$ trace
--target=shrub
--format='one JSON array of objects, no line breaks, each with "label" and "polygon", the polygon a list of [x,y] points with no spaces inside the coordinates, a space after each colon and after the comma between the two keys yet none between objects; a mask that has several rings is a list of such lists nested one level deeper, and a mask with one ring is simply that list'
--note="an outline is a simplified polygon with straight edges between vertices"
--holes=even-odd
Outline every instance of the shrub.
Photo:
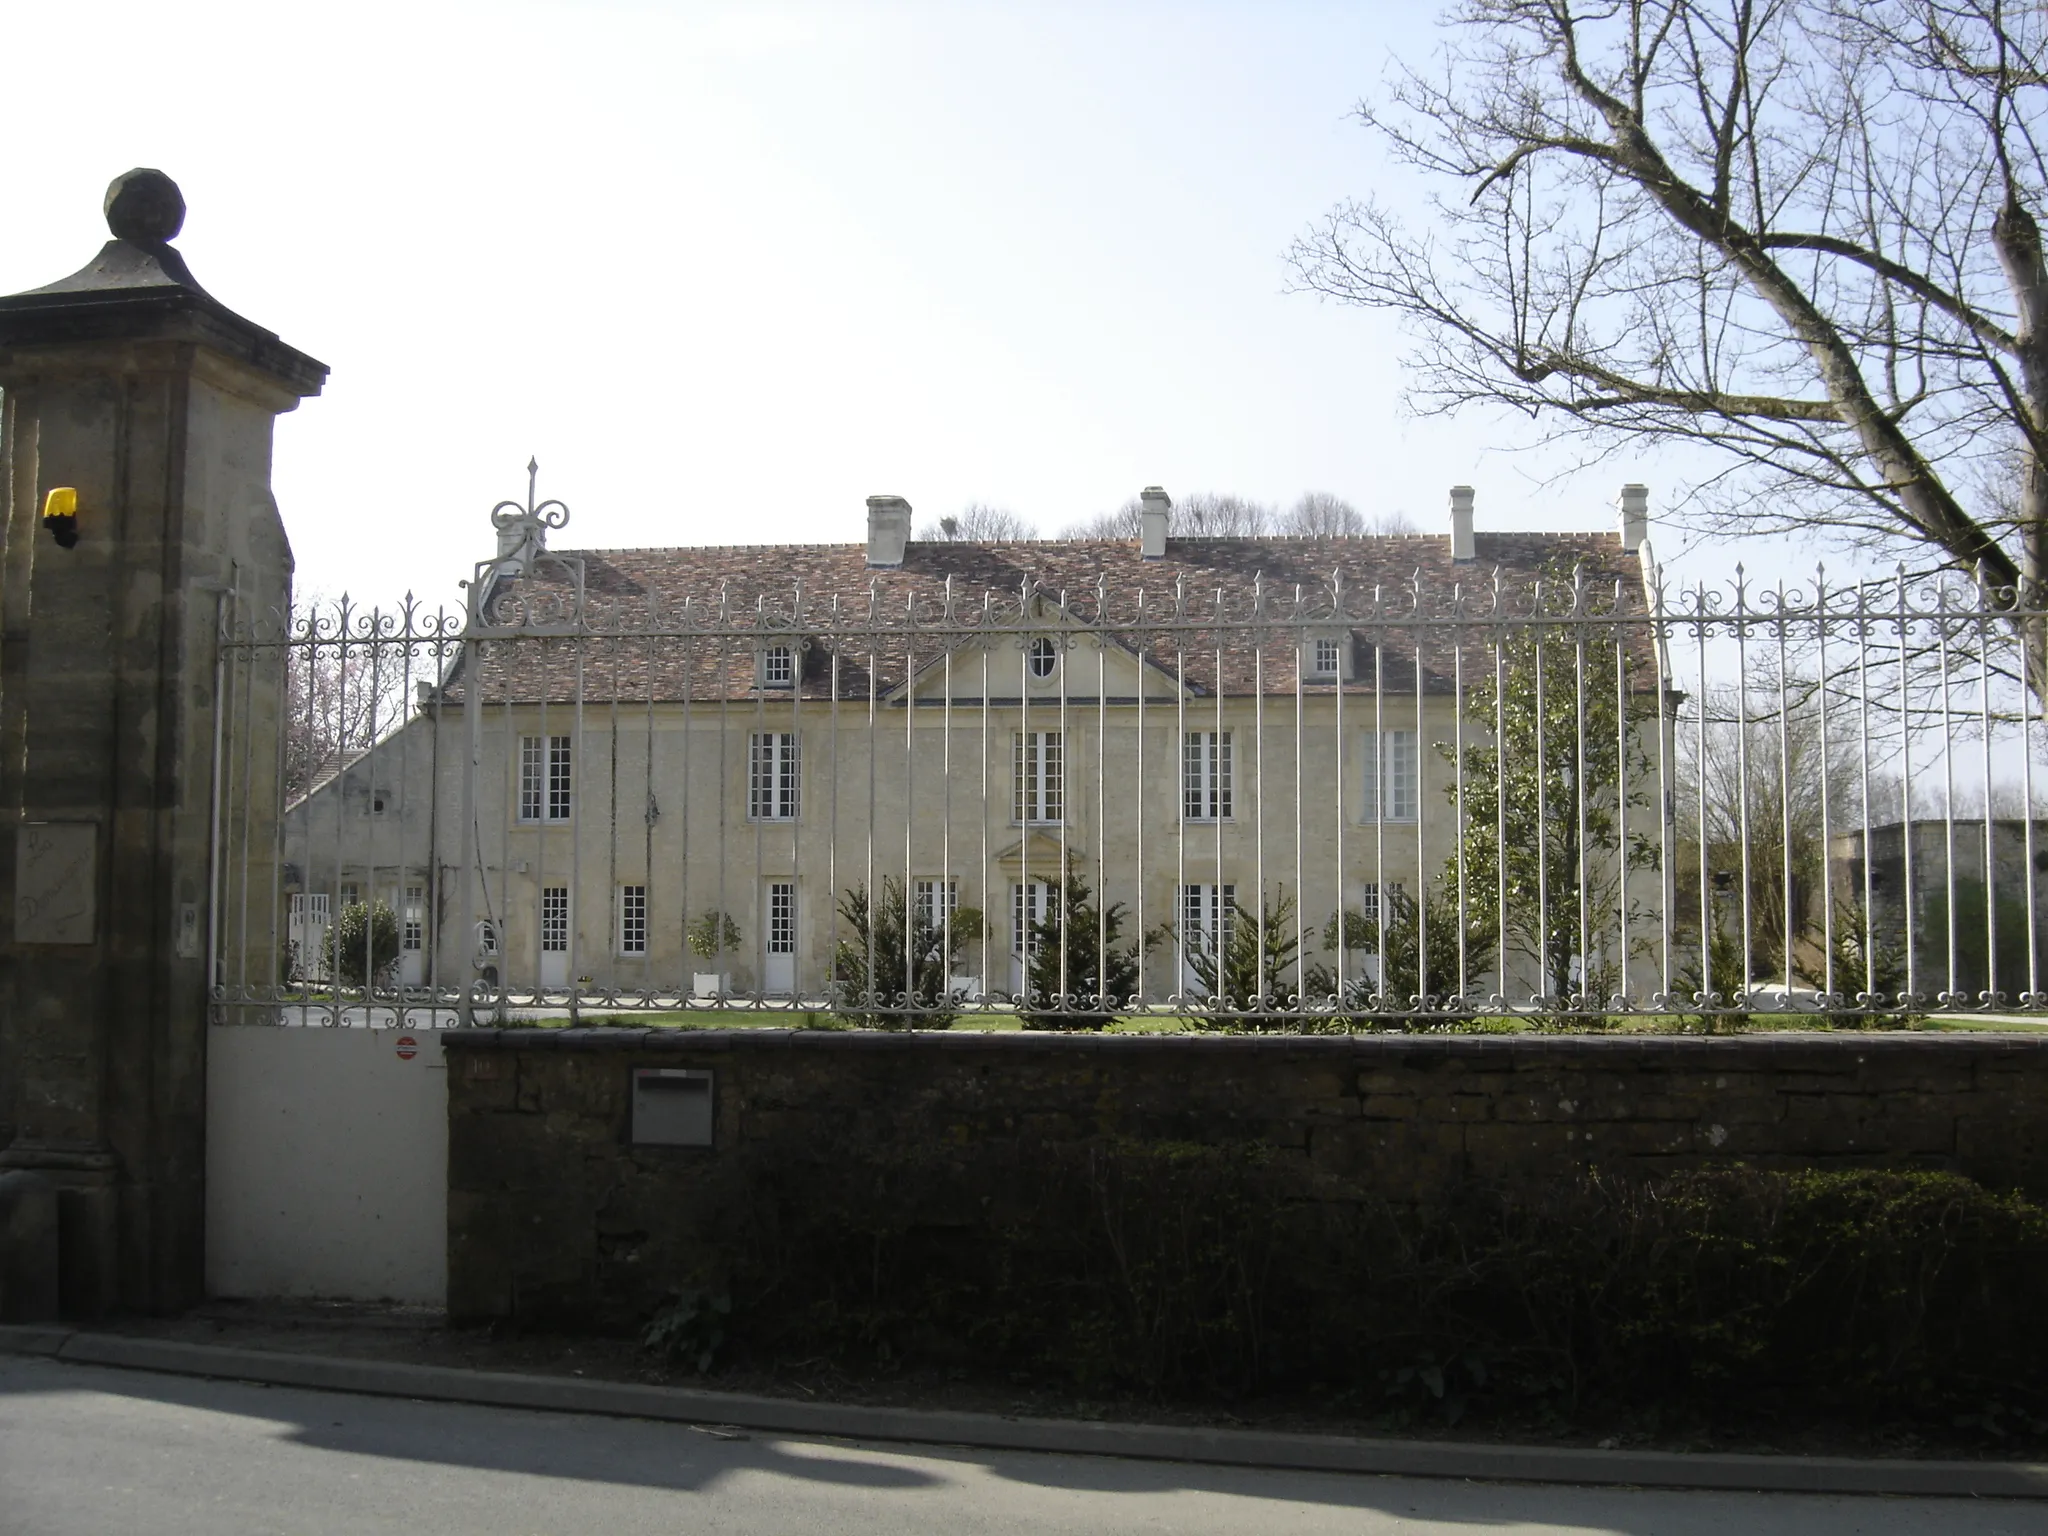
[{"label": "shrub", "polygon": [[1233,898],[1223,916],[1220,932],[1189,933],[1186,944],[1187,963],[1211,1011],[1208,1022],[1220,1026],[1283,1027],[1300,1020],[1292,975],[1301,939],[1296,930],[1295,900],[1281,891],[1272,899],[1261,897],[1261,912],[1256,918]]},{"label": "shrub", "polygon": [[[1340,943],[1346,950],[1380,958],[1382,985],[1355,974],[1346,977],[1341,986],[1335,969],[1316,962],[1306,967],[1304,989],[1310,1002],[1320,1005],[1334,998],[1339,1012],[1369,1006],[1395,1012],[1409,1008],[1419,994],[1426,1006],[1442,1006],[1460,993],[1459,906],[1454,875],[1440,876],[1429,888],[1426,914],[1412,894],[1389,885],[1382,894],[1381,917],[1371,919],[1354,907],[1332,917],[1322,930],[1322,951],[1334,954]],[[1483,921],[1475,904],[1468,901],[1465,917],[1464,981],[1468,994],[1485,995],[1497,950],[1497,926]],[[1428,975],[1419,984],[1426,919]],[[1383,1014],[1346,1020],[1352,1023],[1384,1022]]]},{"label": "shrub", "polygon": [[358,901],[343,908],[333,934],[336,972],[344,984],[362,988],[371,980],[385,981],[400,956],[400,934],[396,917],[389,906],[379,901],[373,905]]},{"label": "shrub", "polygon": [[[1099,909],[1084,877],[1070,873],[1057,889],[1044,919],[1029,924],[1034,947],[1029,962],[1021,1019],[1026,1029],[1099,1029],[1110,1023],[1139,987],[1138,945],[1120,945],[1126,907],[1118,901]],[[1073,1007],[1059,1007],[1061,996],[1072,999]]]},{"label": "shrub", "polygon": [[955,1020],[948,988],[951,961],[968,939],[970,921],[979,929],[979,915],[968,908],[954,914],[954,922],[943,926],[924,910],[912,911],[902,880],[883,878],[880,901],[871,905],[864,883],[844,891],[837,905],[840,916],[852,929],[852,938],[841,940],[834,948],[833,978],[836,1008],[841,1016],[862,1027],[944,1029]]},{"label": "shrub", "polygon": [[1261,1391],[1321,1391],[1375,1414],[1568,1413],[1590,1404],[1697,1412],[1933,1416],[1945,1425],[1992,1402],[2048,1417],[2048,1323],[2037,1303],[2048,1282],[2048,1210],[1947,1172],[1719,1169],[1638,1181],[1596,1175],[1546,1190],[1473,1190],[1425,1212],[1393,1204],[1303,1203],[1299,1172],[1258,1146],[1121,1140],[1055,1144],[1018,1141],[983,1146],[967,1178],[957,1149],[856,1150],[850,1143],[720,1165],[690,1257],[736,1297],[729,1347],[758,1359],[822,1355],[852,1362],[963,1368],[1085,1389],[1212,1400]]},{"label": "shrub", "polygon": [[726,912],[713,908],[705,911],[687,926],[685,937],[691,953],[701,959],[736,955],[744,939],[734,919]]}]

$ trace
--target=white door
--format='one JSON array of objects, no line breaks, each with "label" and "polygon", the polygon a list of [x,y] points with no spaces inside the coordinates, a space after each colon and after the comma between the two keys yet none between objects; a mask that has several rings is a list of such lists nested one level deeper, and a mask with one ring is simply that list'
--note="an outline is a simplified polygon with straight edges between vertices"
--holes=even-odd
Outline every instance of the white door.
[{"label": "white door", "polygon": [[1183,886],[1180,918],[1183,937],[1180,947],[1181,989],[1186,996],[1204,998],[1209,995],[1192,963],[1196,953],[1204,951],[1215,952],[1227,938],[1231,911],[1235,895],[1234,884],[1199,883]]},{"label": "white door", "polygon": [[569,981],[569,952],[570,908],[568,887],[564,886],[545,886],[541,891],[540,956],[540,987],[553,990],[566,989]]},{"label": "white door", "polygon": [[1030,937],[1030,924],[1044,922],[1051,911],[1052,883],[1033,879],[1027,883],[1012,883],[1012,946],[1010,966],[1012,994],[1021,994],[1028,983],[1028,955],[1035,953],[1038,941]]},{"label": "white door", "polygon": [[762,991],[769,994],[792,995],[795,991],[796,917],[796,887],[794,881],[769,881],[766,890],[765,956]]},{"label": "white door", "polygon": [[295,974],[281,979],[287,982],[295,980],[318,981],[327,979],[326,956],[330,917],[330,899],[327,893],[303,893],[291,895],[288,922],[288,939],[293,948]]},{"label": "white door", "polygon": [[425,890],[420,886],[407,886],[405,890],[401,924],[401,984],[407,987],[417,987],[424,984]]}]

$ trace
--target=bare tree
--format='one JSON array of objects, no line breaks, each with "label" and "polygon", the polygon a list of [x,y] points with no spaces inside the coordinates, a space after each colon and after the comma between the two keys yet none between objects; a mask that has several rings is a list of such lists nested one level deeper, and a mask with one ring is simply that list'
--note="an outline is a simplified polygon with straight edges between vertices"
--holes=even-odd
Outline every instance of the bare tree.
[{"label": "bare tree", "polygon": [[[1306,491],[1285,513],[1270,504],[1234,494],[1195,491],[1175,502],[1169,515],[1169,530],[1175,537],[1349,536],[1414,533],[1419,530],[1399,511],[1367,520],[1353,505],[1331,492]],[[1138,539],[1141,534],[1142,501],[1134,496],[1116,509],[1066,525],[1059,536],[1070,539]]]},{"label": "bare tree", "polygon": [[1170,527],[1174,535],[1181,537],[1255,537],[1275,532],[1279,516],[1276,507],[1249,498],[1225,493],[1195,492],[1176,502],[1171,515]]},{"label": "bare tree", "polygon": [[1141,536],[1142,500],[1134,495],[1113,511],[1101,513],[1068,524],[1061,529],[1060,537],[1067,539],[1110,540],[1135,540]]},{"label": "bare tree", "polygon": [[1419,531],[1404,513],[1396,511],[1367,519],[1352,504],[1333,493],[1322,491],[1307,491],[1276,520],[1274,531],[1283,535],[1303,537],[1411,534]]},{"label": "bare tree", "polygon": [[[1358,116],[1400,158],[1438,182],[1435,231],[1417,234],[1381,203],[1344,203],[1295,243],[1290,262],[1300,288],[1402,316],[1417,339],[1411,402],[1424,413],[1503,404],[1588,449],[1674,446],[1722,460],[1692,488],[1686,514],[1705,530],[1779,533],[1816,527],[2014,587],[2048,578],[2048,276],[2037,216],[2048,180],[2041,141],[2048,79],[2048,8],[2009,0],[1465,0],[1446,16],[1447,42],[1433,68],[1402,68]],[[2046,673],[2036,644],[2028,668],[2038,693]]]},{"label": "bare tree", "polygon": [[285,798],[293,801],[406,722],[406,681],[438,681],[424,645],[391,639],[381,616],[317,597],[296,608],[286,658],[283,734]]},{"label": "bare tree", "polygon": [[1831,737],[1821,729],[1821,686],[1810,678],[1786,677],[1781,710],[1777,680],[1768,668],[1758,668],[1746,688],[1716,685],[1689,701],[1674,728],[1673,799],[1676,887],[1679,909],[1698,919],[1703,857],[1713,925],[1751,956],[1752,979],[1786,975],[1788,930],[1792,941],[1791,963],[1819,964],[1818,951],[1802,956],[1799,945],[1823,927],[1818,902],[1825,899],[1829,835],[1855,822],[1860,804],[1859,745],[1839,727]]},{"label": "bare tree", "polygon": [[919,540],[941,542],[1012,542],[1033,540],[1039,537],[1036,527],[1028,519],[1010,510],[977,502],[969,504],[958,513],[945,515],[919,529],[916,536]]}]

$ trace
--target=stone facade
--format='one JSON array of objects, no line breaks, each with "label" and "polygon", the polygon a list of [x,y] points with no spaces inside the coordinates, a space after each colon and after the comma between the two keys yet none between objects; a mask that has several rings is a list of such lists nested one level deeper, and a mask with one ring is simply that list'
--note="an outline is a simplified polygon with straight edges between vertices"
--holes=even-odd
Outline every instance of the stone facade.
[{"label": "stone facade", "polygon": [[[1393,887],[1413,896],[1455,864],[1458,832],[1450,751],[1480,739],[1468,692],[1492,671],[1479,626],[1252,622],[1261,594],[1334,585],[1359,595],[1427,579],[1438,597],[1499,578],[1519,602],[1539,575],[1579,562],[1627,616],[1643,612],[1648,550],[1609,534],[1481,535],[1476,569],[1456,564],[1440,537],[1170,540],[1157,561],[1129,541],[911,544],[899,568],[876,572],[856,545],[552,551],[510,593],[541,604],[544,573],[573,569],[588,602],[611,593],[629,631],[644,595],[659,599],[650,634],[619,640],[503,630],[426,689],[406,725],[290,807],[285,818],[286,893],[342,906],[353,893],[422,913],[421,947],[406,958],[407,982],[458,984],[474,938],[462,929],[468,698],[482,695],[476,742],[477,913],[495,925],[494,968],[516,992],[684,993],[699,973],[723,974],[734,995],[820,998],[828,988],[842,895],[872,880],[943,891],[989,920],[954,964],[971,991],[1001,996],[1021,988],[1024,895],[1069,866],[1126,909],[1126,935],[1182,924],[1189,891],[1208,904],[1226,887],[1248,913],[1284,895],[1298,902],[1309,958],[1337,969],[1319,936],[1340,907],[1365,914]],[[1179,587],[1239,603],[1211,630],[1142,637],[1040,594],[990,634],[941,623],[864,629],[853,615],[951,603],[955,613],[1072,583],[1108,606]],[[1654,870],[1630,871],[1632,993],[1656,991],[1650,931],[1669,904]],[[1624,622],[1592,639],[1600,686],[1610,688],[1619,642],[1645,691],[1660,669],[1644,627]],[[1026,747],[1056,737],[1060,780],[1056,815],[1019,793]],[[1174,940],[1162,934],[1145,955],[1142,992],[1153,1002],[1193,987]],[[754,633],[680,616],[688,605],[745,616],[790,602],[790,582],[802,585],[801,613]],[[734,919],[739,947],[708,959],[685,949],[686,926],[714,909]],[[1545,989],[1526,957],[1511,954],[1508,976],[1475,966],[1470,991],[1526,997]],[[1647,770],[1635,782],[1627,829],[1654,845],[1658,821]],[[1591,925],[1598,953],[1612,957],[1622,942],[1603,899]],[[1371,977],[1372,955],[1348,958],[1346,980]],[[1475,923],[1488,922],[1487,892],[1474,892]]]},{"label": "stone facade", "polygon": [[[1731,1038],[1514,1036],[1178,1037],[595,1029],[455,1031],[449,1035],[449,1309],[455,1319],[631,1323],[721,1243],[732,1196],[807,1160],[938,1156],[949,1186],[969,1209],[1030,1145],[1085,1146],[1119,1138],[1264,1145],[1303,1202],[1441,1202],[1463,1187],[1552,1181],[1586,1167],[1639,1174],[1734,1160],[1760,1166],[1903,1166],[1957,1170],[1993,1187],[2048,1192],[2048,1038],[1978,1035],[1753,1035]],[[632,1076],[637,1068],[696,1068],[714,1073],[711,1147],[632,1144]]]},{"label": "stone facade", "polygon": [[[182,1308],[202,1295],[206,944],[216,920],[211,839],[227,714],[275,739],[277,677],[243,679],[232,702],[217,695],[219,635],[238,612],[287,604],[292,557],[269,485],[274,418],[320,390],[327,369],[207,295],[172,245],[184,204],[168,176],[140,169],[117,179],[107,198],[111,239],[85,269],[45,288],[0,299],[0,794],[0,1167],[35,1171],[60,1186],[65,1305],[73,1314]],[[242,818],[228,845],[244,867],[267,860],[275,829],[259,815]],[[74,492],[76,517],[68,543],[43,531],[39,514],[58,489]]]}]

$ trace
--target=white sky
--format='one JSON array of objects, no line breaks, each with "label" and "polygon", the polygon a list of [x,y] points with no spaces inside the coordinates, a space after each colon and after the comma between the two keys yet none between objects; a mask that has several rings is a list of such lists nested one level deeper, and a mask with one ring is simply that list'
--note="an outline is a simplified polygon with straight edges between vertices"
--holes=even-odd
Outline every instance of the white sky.
[{"label": "white sky", "polygon": [[1155,484],[1285,501],[1312,487],[1439,529],[1448,485],[1475,484],[1481,528],[1609,528],[1620,483],[1660,480],[1655,462],[1622,458],[1545,488],[1546,460],[1502,452],[1518,430],[1500,419],[1406,420],[1400,408],[1399,338],[1386,321],[1283,293],[1289,239],[1344,195],[1414,196],[1347,111],[1380,80],[1386,55],[1432,48],[1429,4],[754,4],[232,5],[12,7],[0,132],[16,148],[0,213],[0,293],[41,285],[83,266],[106,236],[98,207],[107,180],[132,165],[158,166],[180,181],[191,209],[178,247],[215,297],[333,367],[326,393],[279,422],[275,483],[306,589],[443,598],[491,544],[488,508],[524,491],[528,455],[574,514],[561,546],[862,539],[867,494],[904,494],[924,519],[981,499],[1016,509],[1049,531]]}]

